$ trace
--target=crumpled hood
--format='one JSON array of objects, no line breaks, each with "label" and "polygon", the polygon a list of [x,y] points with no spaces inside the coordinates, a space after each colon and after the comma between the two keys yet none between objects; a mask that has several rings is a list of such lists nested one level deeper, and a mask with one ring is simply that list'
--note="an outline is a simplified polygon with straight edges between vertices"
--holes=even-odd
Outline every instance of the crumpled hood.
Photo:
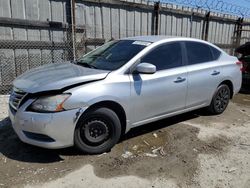
[{"label": "crumpled hood", "polygon": [[59,90],[71,85],[98,80],[104,79],[108,75],[109,71],[87,68],[68,62],[63,63],[59,63],[49,64],[30,70],[16,78],[13,83],[14,87],[15,87],[25,92],[34,93],[51,90]]}]

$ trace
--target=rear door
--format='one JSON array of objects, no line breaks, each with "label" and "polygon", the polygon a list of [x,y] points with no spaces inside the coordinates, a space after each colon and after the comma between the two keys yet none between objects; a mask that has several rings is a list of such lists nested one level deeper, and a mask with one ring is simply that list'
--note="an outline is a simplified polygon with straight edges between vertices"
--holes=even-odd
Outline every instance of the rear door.
[{"label": "rear door", "polygon": [[134,122],[132,123],[138,124],[144,120],[149,119],[162,115],[183,109],[185,108],[185,104],[187,87],[187,73],[186,68],[183,64],[183,58],[182,54],[184,50],[180,42],[173,42],[169,43],[166,43],[156,47],[140,59],[139,63],[150,63],[156,66],[157,71],[153,74],[141,74],[135,73],[130,75],[131,83],[131,102],[133,107],[132,109],[134,116]]},{"label": "rear door", "polygon": [[188,79],[188,84],[187,97],[186,106],[187,108],[209,104],[216,89],[222,80],[221,67],[220,62],[216,60],[219,58],[221,52],[209,45],[199,42],[187,41],[185,42],[186,52],[186,56],[188,67],[187,65]]}]

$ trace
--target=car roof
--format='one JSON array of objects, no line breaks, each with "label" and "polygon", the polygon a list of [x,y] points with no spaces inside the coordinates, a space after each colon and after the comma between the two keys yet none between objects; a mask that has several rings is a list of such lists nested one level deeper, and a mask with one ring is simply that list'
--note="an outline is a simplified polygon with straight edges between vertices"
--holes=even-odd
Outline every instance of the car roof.
[{"label": "car roof", "polygon": [[190,41],[205,42],[205,41],[199,39],[193,38],[183,37],[175,36],[159,35],[150,35],[146,36],[140,36],[130,37],[122,39],[123,40],[131,40],[144,41],[154,43],[159,41],[168,39],[175,40],[186,40]]},{"label": "car roof", "polygon": [[157,42],[164,39],[173,38],[178,38],[173,36],[156,35],[149,35],[147,36],[138,36],[125,38],[122,40],[135,40],[142,41],[153,42],[151,43]]},{"label": "car roof", "polygon": [[160,41],[169,39],[171,41],[179,41],[181,40],[186,41],[190,41],[203,43],[214,47],[222,52],[225,52],[222,50],[217,46],[211,43],[200,39],[187,37],[174,36],[160,35],[150,35],[146,36],[139,36],[124,38],[120,40],[130,40],[143,41],[148,42],[155,43]]}]

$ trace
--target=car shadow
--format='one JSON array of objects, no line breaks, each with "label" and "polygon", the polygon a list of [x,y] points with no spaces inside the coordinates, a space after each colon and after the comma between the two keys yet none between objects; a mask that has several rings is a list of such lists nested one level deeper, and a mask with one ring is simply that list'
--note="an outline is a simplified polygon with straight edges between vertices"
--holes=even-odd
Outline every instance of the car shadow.
[{"label": "car shadow", "polygon": [[159,130],[176,124],[185,121],[192,119],[194,119],[202,115],[205,112],[192,111],[194,112],[190,112],[183,114],[175,116],[161,120],[143,125],[137,127],[132,129],[126,134],[122,137],[121,141],[123,141],[129,139],[145,134]]},{"label": "car shadow", "polygon": [[[63,161],[66,156],[72,156],[83,155],[77,149],[73,147],[62,149],[56,149],[52,150],[50,149],[46,149],[30,145],[21,142],[15,133],[11,125],[9,118],[7,118],[1,121],[0,122],[0,126],[5,120],[5,126],[0,127],[0,153],[7,158],[10,159],[23,162],[36,163],[52,163],[56,162]],[[151,132],[159,130],[166,127],[174,125],[181,122],[199,117],[202,113],[195,111],[191,112],[169,118],[152,123],[146,124],[130,130],[128,133],[121,138],[120,142]]]},{"label": "car shadow", "polygon": [[26,144],[19,140],[11,125],[9,118],[6,118],[0,121],[0,133],[0,154],[4,155],[7,158],[18,161],[34,163],[49,163],[58,162],[63,160],[62,155],[77,155],[77,151],[73,148],[70,148],[53,150],[41,148]]}]

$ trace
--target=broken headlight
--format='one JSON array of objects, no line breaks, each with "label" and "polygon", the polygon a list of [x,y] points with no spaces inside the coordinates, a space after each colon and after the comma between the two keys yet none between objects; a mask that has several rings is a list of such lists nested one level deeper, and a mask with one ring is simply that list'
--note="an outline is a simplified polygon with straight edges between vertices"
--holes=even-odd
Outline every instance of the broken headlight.
[{"label": "broken headlight", "polygon": [[59,112],[64,110],[63,105],[65,101],[69,98],[71,94],[59,94],[61,95],[45,96],[39,97],[38,99],[33,102],[29,108],[29,110],[37,112]]}]

